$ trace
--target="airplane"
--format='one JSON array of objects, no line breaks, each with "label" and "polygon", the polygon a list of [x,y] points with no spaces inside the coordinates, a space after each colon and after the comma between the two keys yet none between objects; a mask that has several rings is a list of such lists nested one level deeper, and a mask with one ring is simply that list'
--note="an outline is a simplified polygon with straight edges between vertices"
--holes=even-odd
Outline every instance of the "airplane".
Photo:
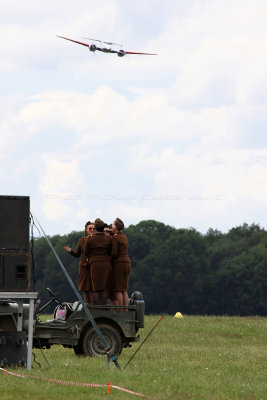
[{"label": "airplane", "polygon": [[[127,54],[148,55],[156,55],[158,54],[150,53],[136,52],[124,51],[122,48],[118,50],[112,49],[111,46],[114,45],[121,46],[121,45],[114,43],[105,41],[97,40],[99,39],[95,39],[85,38],[91,40],[94,42],[98,42],[102,44],[98,46],[94,43],[91,44],[85,43],[78,41],[65,37],[57,35],[57,37],[82,45],[88,47],[89,51],[93,52],[98,51],[100,51],[106,53],[114,53],[118,55],[118,57],[122,57],[126,55]],[[103,44],[105,44],[108,46],[103,46]]]}]

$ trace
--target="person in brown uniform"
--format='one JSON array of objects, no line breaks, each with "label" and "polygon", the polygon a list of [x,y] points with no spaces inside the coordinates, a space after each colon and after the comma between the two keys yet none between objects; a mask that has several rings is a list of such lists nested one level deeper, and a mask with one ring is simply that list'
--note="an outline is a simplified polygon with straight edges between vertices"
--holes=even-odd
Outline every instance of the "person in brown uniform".
[{"label": "person in brown uniform", "polygon": [[92,222],[88,221],[85,225],[84,237],[79,239],[77,247],[75,251],[68,246],[64,247],[67,252],[71,255],[78,258],[81,257],[79,265],[78,284],[79,290],[83,292],[84,303],[88,303],[93,304],[93,291],[91,277],[89,262],[88,257],[85,256],[84,250],[85,242],[87,237],[92,235],[94,231],[94,225]]},{"label": "person in brown uniform", "polygon": [[131,266],[129,257],[128,256],[128,241],[127,237],[123,234],[124,224],[119,218],[116,218],[112,225],[113,234],[112,239],[112,247],[111,258],[112,256],[113,287],[114,293],[115,291],[116,304],[125,306],[128,305],[129,300],[127,291]]},{"label": "person in brown uniform", "polygon": [[105,224],[104,229],[104,233],[108,236],[112,236],[112,224],[108,225],[109,224]]},{"label": "person in brown uniform", "polygon": [[95,230],[94,235],[87,237],[85,244],[85,251],[86,257],[90,259],[90,263],[91,275],[93,291],[93,304],[100,304],[100,300],[104,306],[105,305],[109,296],[109,294],[111,283],[111,274],[112,270],[110,257],[111,251],[111,238],[104,233],[104,228],[105,224],[101,219],[97,218],[95,221]]}]

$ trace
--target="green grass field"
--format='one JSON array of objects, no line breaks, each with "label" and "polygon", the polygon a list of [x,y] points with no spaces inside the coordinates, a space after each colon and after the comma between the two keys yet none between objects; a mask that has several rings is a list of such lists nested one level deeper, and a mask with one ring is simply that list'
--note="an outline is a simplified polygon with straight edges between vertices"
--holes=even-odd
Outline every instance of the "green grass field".
[{"label": "green grass field", "polygon": [[[39,350],[34,350],[37,361],[42,365],[41,369],[35,362],[31,371],[24,369],[14,369],[10,371],[38,377],[54,378],[69,381],[102,384],[110,383],[145,395],[152,399],[231,399],[254,400],[267,399],[267,318],[259,317],[220,317],[186,316],[181,320],[166,315],[124,371],[120,371],[113,364],[107,371],[105,359],[77,358],[72,349],[65,349],[61,346],[54,346],[49,350],[43,350],[49,362],[50,368]],[[14,377],[0,371],[1,400],[48,399],[66,400],[75,399],[79,400],[102,399],[137,399],[141,397],[112,388],[109,395],[106,387],[84,387],[63,385],[38,379]],[[142,341],[161,316],[146,316],[145,321],[146,328],[140,331]],[[134,344],[132,348],[124,349],[118,360],[122,368],[140,344]]]}]

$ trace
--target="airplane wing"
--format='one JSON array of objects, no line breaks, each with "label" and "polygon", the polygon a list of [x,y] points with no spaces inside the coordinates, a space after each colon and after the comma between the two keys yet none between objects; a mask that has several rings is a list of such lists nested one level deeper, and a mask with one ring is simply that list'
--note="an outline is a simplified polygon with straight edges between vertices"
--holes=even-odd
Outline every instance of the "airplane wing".
[{"label": "airplane wing", "polygon": [[133,52],[125,51],[125,54],[130,54],[145,55],[158,55],[154,53],[150,53],[138,52]]},{"label": "airplane wing", "polygon": [[110,45],[114,45],[121,46],[121,44],[113,43],[114,42],[103,41],[103,43]]},{"label": "airplane wing", "polygon": [[87,37],[83,37],[86,39],[91,40],[95,42],[98,42],[103,43],[103,41],[98,39],[89,38]]},{"label": "airplane wing", "polygon": [[93,46],[95,47],[94,50],[91,51],[93,51],[97,50],[101,51],[103,50],[99,47],[94,46],[95,45],[87,44],[89,43],[78,42],[78,40],[75,40],[67,38],[66,37],[57,35],[57,37],[60,37],[61,39],[65,39],[70,41],[71,42],[77,43],[87,47],[91,50],[91,49]]},{"label": "airplane wing", "polygon": [[[57,35],[56,36],[63,39],[68,40],[75,43],[85,46],[89,48],[90,48],[90,44],[85,43],[78,41],[65,37]],[[99,48],[97,48],[95,49],[99,50]]]}]

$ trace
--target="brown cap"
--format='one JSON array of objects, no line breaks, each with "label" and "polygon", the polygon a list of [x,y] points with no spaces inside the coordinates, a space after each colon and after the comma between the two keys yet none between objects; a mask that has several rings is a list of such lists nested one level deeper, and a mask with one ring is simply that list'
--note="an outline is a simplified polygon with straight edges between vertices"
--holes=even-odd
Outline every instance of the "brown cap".
[{"label": "brown cap", "polygon": [[105,224],[100,218],[97,218],[94,223],[95,227],[96,230],[99,231],[103,231]]},{"label": "brown cap", "polygon": [[116,218],[115,222],[114,220],[114,225],[115,225],[118,231],[124,230],[124,225],[123,221],[118,218]]}]

